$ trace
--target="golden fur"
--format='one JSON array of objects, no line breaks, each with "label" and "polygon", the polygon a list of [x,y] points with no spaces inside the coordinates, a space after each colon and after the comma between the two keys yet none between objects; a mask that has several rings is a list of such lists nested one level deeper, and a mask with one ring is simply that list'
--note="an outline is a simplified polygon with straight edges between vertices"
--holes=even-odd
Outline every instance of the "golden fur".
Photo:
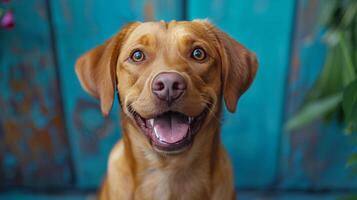
[{"label": "golden fur", "polygon": [[[104,116],[110,112],[114,98],[116,86],[118,89],[122,106],[121,115],[122,138],[114,147],[109,157],[108,172],[99,195],[99,199],[142,200],[187,200],[204,199],[219,200],[234,199],[233,175],[229,159],[220,141],[220,116],[223,98],[229,111],[234,112],[239,98],[249,86],[253,80],[258,66],[255,56],[225,33],[216,28],[206,20],[195,20],[191,22],[184,21],[133,23],[126,26],[116,35],[104,44],[88,52],[79,58],[76,64],[76,71],[82,86],[88,92],[100,100],[101,108]],[[169,155],[155,150],[133,119],[129,106],[146,119],[168,110],[177,111],[184,113],[189,116],[198,116],[204,109],[209,108],[209,113],[197,134],[190,149],[175,155]],[[153,79],[158,73],[172,71],[178,73],[187,80],[187,90],[180,102],[169,107],[159,102],[152,93],[150,87]],[[198,62],[190,58],[190,53],[195,46],[203,47],[209,56],[204,62]],[[146,60],[140,63],[132,63],[129,58],[133,49],[144,49],[146,53]]]}]

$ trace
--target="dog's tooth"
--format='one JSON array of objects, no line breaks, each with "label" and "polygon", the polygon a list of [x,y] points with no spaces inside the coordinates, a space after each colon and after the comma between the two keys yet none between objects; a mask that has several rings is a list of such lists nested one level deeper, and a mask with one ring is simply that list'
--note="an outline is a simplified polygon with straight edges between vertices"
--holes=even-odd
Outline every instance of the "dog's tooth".
[{"label": "dog's tooth", "polygon": [[154,119],[152,118],[153,119],[149,119],[149,122],[152,127],[154,126]]},{"label": "dog's tooth", "polygon": [[161,142],[161,140],[158,134],[157,133],[156,128],[154,128],[154,131],[156,138],[160,140]]},{"label": "dog's tooth", "polygon": [[193,117],[189,117],[189,124],[191,124],[193,120]]}]

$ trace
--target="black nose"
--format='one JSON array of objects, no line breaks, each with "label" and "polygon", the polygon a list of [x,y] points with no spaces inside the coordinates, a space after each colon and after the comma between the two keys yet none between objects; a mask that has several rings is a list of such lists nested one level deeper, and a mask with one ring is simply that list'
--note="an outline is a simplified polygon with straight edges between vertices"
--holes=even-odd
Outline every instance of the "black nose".
[{"label": "black nose", "polygon": [[185,91],[187,86],[185,79],[180,75],[178,73],[172,72],[162,72],[155,77],[152,83],[152,92],[161,100],[166,101],[170,106],[172,102],[173,102],[179,99]]}]

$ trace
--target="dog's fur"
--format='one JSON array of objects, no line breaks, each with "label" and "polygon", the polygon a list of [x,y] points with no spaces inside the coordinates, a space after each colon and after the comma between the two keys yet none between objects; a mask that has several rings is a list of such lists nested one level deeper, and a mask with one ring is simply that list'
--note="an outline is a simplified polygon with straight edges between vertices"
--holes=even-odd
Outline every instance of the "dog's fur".
[{"label": "dog's fur", "polygon": [[[220,141],[220,116],[223,98],[229,111],[235,112],[238,98],[247,90],[254,78],[258,66],[255,55],[225,33],[221,31],[205,20],[195,20],[191,22],[184,21],[133,23],[126,26],[116,35],[102,45],[89,51],[79,58],[76,64],[76,72],[83,88],[89,93],[100,100],[101,109],[104,115],[108,115],[112,107],[116,87],[118,88],[122,108],[121,113],[121,124],[123,137],[115,146],[110,154],[107,176],[103,184],[99,195],[99,199],[142,200],[174,199],[181,200],[207,199],[218,200],[234,199],[233,175],[229,159]],[[138,113],[146,119],[168,110],[178,111],[190,116],[197,116],[205,109],[209,108],[209,112],[197,134],[191,147],[183,152],[175,155],[166,154],[155,150],[148,139],[142,132],[134,120],[129,105]],[[177,72],[187,80],[187,90],[181,100],[170,107],[162,105],[154,96],[151,91],[151,81],[158,73],[166,71]],[[204,62],[197,62],[190,57],[190,53],[195,46],[200,46],[206,51],[208,56]],[[129,60],[130,54],[135,48],[145,49],[146,55],[146,61],[139,63],[134,63]]]}]

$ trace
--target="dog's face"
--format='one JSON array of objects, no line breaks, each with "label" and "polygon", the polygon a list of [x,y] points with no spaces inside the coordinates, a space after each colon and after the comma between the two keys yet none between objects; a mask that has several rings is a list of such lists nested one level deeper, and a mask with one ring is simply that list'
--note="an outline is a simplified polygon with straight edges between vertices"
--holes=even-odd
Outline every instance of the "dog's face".
[{"label": "dog's face", "polygon": [[[110,110],[113,102],[115,86],[118,88],[124,114],[131,119],[130,121],[145,140],[155,151],[168,154],[179,153],[191,146],[196,136],[210,121],[219,115],[222,95],[229,111],[234,112],[240,95],[248,88],[254,78],[258,66],[254,55],[226,34],[220,31],[208,22],[199,20],[190,22],[151,22],[130,24],[105,44],[92,50],[84,55],[77,61],[76,68],[77,74],[84,89],[94,96],[100,99],[102,111],[106,115]],[[202,141],[205,139],[204,132],[199,136]]]}]

